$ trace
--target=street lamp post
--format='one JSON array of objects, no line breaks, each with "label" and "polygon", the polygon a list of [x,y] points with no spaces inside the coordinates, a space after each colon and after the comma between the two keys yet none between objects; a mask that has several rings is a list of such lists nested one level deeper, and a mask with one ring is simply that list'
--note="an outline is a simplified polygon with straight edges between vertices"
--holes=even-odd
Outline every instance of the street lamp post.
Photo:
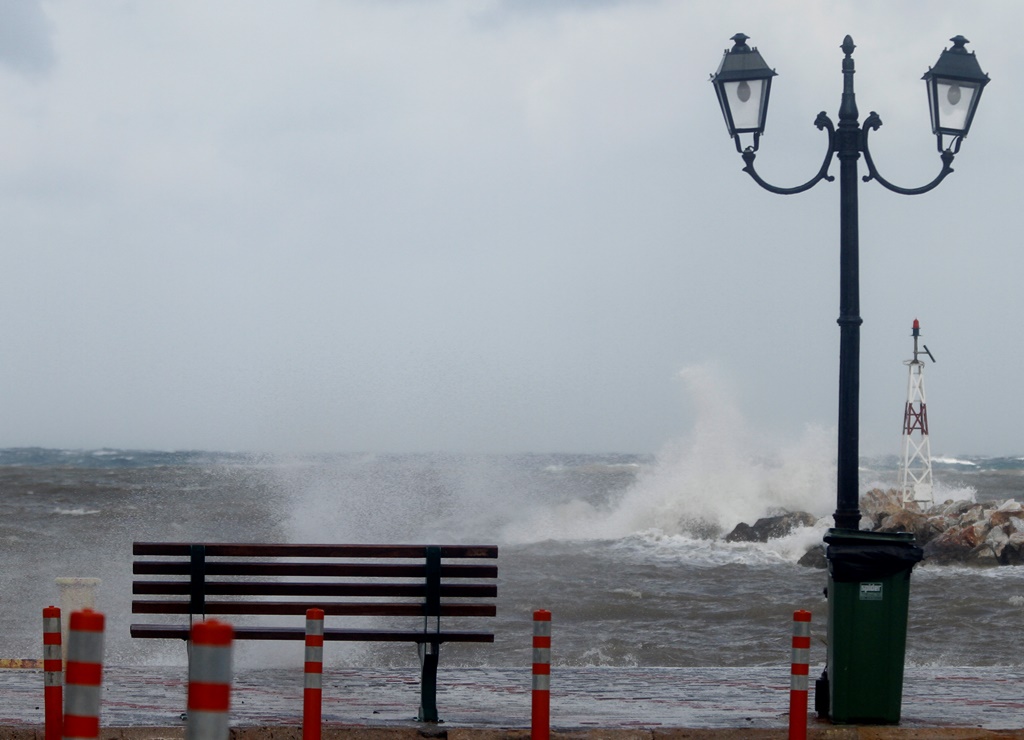
[{"label": "street lamp post", "polygon": [[[828,134],[828,148],[818,173],[805,184],[784,189],[770,184],[758,175],[753,165],[764,128],[774,71],[768,67],[744,34],[737,34],[712,79],[727,126],[745,163],[744,169],[761,187],[784,196],[805,191],[823,180],[835,181],[828,172],[834,155],[840,162],[840,346],[836,526],[826,534],[828,570],[828,625],[827,672],[816,685],[815,707],[838,723],[899,723],[910,571],[923,554],[910,533],[860,532],[859,489],[858,485],[860,312],[859,299],[858,162],[862,154],[868,171],[863,180],[874,180],[891,191],[911,196],[931,191],[952,171],[952,162],[970,128],[982,92],[988,80],[973,55],[965,50],[966,39],[959,35],[925,75],[933,132],[936,136],[942,167],[932,182],[917,188],[903,188],[886,181],[877,171],[868,146],[869,133],[881,127],[881,118],[872,111],[861,126],[854,91],[853,40],[847,35],[843,43],[843,89],[836,127],[823,111],[813,123]],[[745,148],[740,137],[749,137]]]},{"label": "street lamp post", "polygon": [[[899,194],[916,195],[933,190],[952,170],[952,162],[970,128],[982,92],[989,79],[981,70],[973,52],[965,50],[966,39],[960,35],[951,39],[954,46],[943,51],[937,63],[923,77],[927,85],[933,132],[936,136],[942,164],[940,172],[929,184],[916,188],[902,188],[887,181],[878,173],[868,149],[868,135],[881,126],[881,119],[874,111],[860,124],[854,89],[853,38],[846,36],[841,47],[845,55],[842,63],[843,89],[836,128],[825,112],[818,113],[814,126],[828,133],[828,148],[818,173],[805,184],[788,188],[775,187],[760,177],[753,165],[765,125],[772,79],[777,74],[765,64],[759,52],[746,44],[749,37],[741,33],[732,37],[734,47],[725,51],[719,69],[711,78],[729,131],[745,164],[743,169],[763,188],[774,193],[788,195],[804,192],[821,181],[835,181],[828,172],[834,155],[840,161],[840,353],[837,471],[837,506],[834,516],[836,529],[858,530],[860,521],[858,481],[860,313],[859,300],[858,161],[863,153],[868,172],[863,181],[874,180],[886,188]],[[751,143],[744,148],[740,136],[750,136]]]}]

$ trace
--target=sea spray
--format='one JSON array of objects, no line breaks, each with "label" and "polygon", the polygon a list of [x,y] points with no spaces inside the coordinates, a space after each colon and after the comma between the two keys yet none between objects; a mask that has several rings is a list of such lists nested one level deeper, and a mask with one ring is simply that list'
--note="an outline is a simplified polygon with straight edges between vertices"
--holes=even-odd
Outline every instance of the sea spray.
[{"label": "sea spray", "polygon": [[699,539],[714,539],[741,521],[750,521],[779,510],[806,510],[821,516],[829,510],[830,490],[835,489],[834,431],[809,425],[799,440],[772,448],[764,435],[755,435],[735,402],[736,395],[718,373],[708,366],[692,366],[680,372],[697,409],[692,431],[687,437],[667,442],[651,464],[638,469],[635,481],[615,500],[596,503],[586,498],[559,502],[538,510],[534,508],[504,528],[505,537],[512,542],[537,541],[549,538],[592,539],[617,539],[652,530],[670,535],[683,534]]},{"label": "sea spray", "polygon": [[750,521],[781,510],[806,510],[823,517],[830,511],[835,477],[835,431],[809,425],[797,440],[785,441],[754,431],[736,403],[737,395],[714,366],[686,367],[680,374],[696,411],[690,434],[668,442],[656,456],[606,456],[598,462],[592,456],[384,455],[352,455],[278,465],[279,486],[289,491],[290,506],[284,517],[294,541],[411,542],[480,541],[517,544],[550,540],[614,540],[649,531],[707,540],[717,538],[741,521]]}]

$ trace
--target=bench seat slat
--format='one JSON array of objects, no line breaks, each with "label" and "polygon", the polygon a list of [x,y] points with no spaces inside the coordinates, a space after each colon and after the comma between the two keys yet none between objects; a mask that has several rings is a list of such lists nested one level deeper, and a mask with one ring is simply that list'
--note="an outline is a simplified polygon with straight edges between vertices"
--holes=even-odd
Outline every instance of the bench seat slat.
[{"label": "bench seat slat", "polygon": [[[285,602],[265,601],[205,601],[205,614],[260,615],[304,615],[310,607],[322,608],[327,616],[403,616],[420,617],[424,616],[425,605],[421,602],[398,603],[376,602],[341,602],[319,601]],[[150,601],[133,600],[131,612],[141,614],[190,614],[190,601],[162,600]],[[448,603],[440,605],[440,616],[496,617],[496,606],[492,604]]]},{"label": "bench seat slat", "polygon": [[[359,563],[310,563],[248,562],[207,560],[205,564],[206,574],[220,576],[276,576],[399,578],[422,579],[427,575],[425,565],[414,565]],[[134,561],[133,570],[134,575],[190,575],[189,561],[142,561]],[[441,578],[493,579],[497,577],[497,567],[489,565],[455,564],[441,564]]]},{"label": "bench seat slat", "polygon": [[[327,577],[402,578],[421,579],[426,575],[424,565],[403,564],[345,563],[299,563],[208,560],[204,563],[206,576],[302,576]],[[137,560],[133,565],[133,572],[138,575],[190,575],[190,565],[188,560],[164,561]]]},{"label": "bench seat slat", "polygon": [[[325,628],[324,635],[325,641],[375,641],[398,642],[465,642],[488,643],[495,642],[493,633],[477,631],[458,631],[446,630],[439,632],[433,632],[378,629],[353,629]],[[306,636],[303,628],[264,627],[259,626],[234,627],[237,638],[261,640],[303,640]],[[130,631],[133,638],[175,639],[189,639],[189,627],[185,625],[131,624]]]},{"label": "bench seat slat", "polygon": [[[327,583],[255,581],[205,581],[204,588],[206,593],[212,595],[308,596],[363,597],[402,597],[425,598],[426,586],[421,583]],[[132,593],[138,595],[188,595],[190,591],[190,581],[134,581]],[[497,596],[497,586],[492,584],[440,584],[440,596],[450,598],[493,598]]]},{"label": "bench seat slat", "polygon": [[[421,559],[425,557],[426,546],[416,545],[361,545],[305,544],[205,543],[207,556],[300,557],[379,558],[396,558]],[[188,556],[192,545],[201,543],[133,542],[133,555]],[[497,559],[499,549],[493,545],[440,545],[441,556],[445,558],[484,558]]]}]

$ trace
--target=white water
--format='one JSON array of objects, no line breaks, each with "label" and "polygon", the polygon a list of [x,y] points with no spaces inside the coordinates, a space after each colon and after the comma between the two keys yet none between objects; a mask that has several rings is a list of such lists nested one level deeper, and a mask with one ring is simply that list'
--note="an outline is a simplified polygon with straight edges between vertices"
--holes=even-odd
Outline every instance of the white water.
[{"label": "white water", "polygon": [[[286,482],[294,499],[288,524],[296,541],[349,540],[411,541],[434,537],[495,541],[502,544],[521,544],[547,541],[616,540],[638,536],[661,543],[718,537],[742,521],[750,522],[779,510],[802,510],[827,518],[833,505],[835,431],[809,426],[799,439],[765,445],[765,436],[753,431],[735,402],[736,396],[717,373],[705,366],[685,368],[681,374],[697,410],[691,434],[666,444],[650,464],[607,465],[603,471],[571,471],[578,473],[636,473],[632,484],[605,497],[592,490],[572,490],[558,486],[562,466],[547,465],[529,475],[507,467],[505,458],[433,458],[395,469],[382,467],[377,457],[352,458],[343,470],[328,467],[300,470],[301,476]],[[796,559],[804,541],[821,537],[816,528],[771,545],[776,552]],[[285,466],[281,473],[294,477],[296,470]]]}]

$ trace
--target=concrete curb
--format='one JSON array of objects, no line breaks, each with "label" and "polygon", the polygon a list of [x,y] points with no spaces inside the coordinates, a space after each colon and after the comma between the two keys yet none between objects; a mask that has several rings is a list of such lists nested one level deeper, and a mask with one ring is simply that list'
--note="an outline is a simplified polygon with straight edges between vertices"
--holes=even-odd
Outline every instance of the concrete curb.
[{"label": "concrete curb", "polygon": [[[552,731],[550,737],[560,740],[785,740],[789,732],[784,728],[596,729]],[[988,730],[973,728],[830,727],[809,727],[807,740],[1024,740],[1024,730]],[[400,727],[324,726],[322,740],[486,740],[529,740],[529,729],[490,729],[430,727],[426,728]],[[185,727],[137,727],[133,728],[102,728],[99,740],[184,740]],[[270,727],[239,727],[231,729],[231,740],[302,740],[301,728],[296,726],[274,726]],[[0,726],[0,737],[4,740],[44,740],[43,727],[28,727]]]}]

